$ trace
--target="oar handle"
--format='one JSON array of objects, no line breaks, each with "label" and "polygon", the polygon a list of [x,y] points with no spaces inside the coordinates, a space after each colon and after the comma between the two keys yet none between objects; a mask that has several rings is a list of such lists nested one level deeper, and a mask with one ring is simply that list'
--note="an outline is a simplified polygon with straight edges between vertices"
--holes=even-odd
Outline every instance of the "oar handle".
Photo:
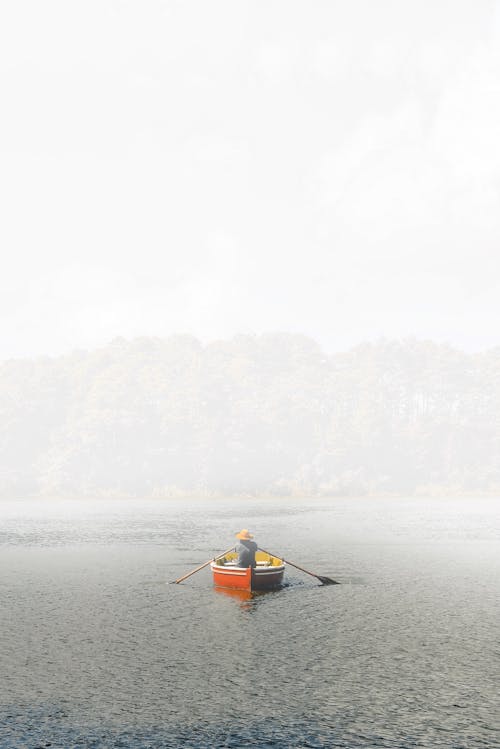
[{"label": "oar handle", "polygon": [[222,553],[217,555],[198,567],[193,570],[189,572],[185,575],[172,582],[176,585],[202,569],[209,565],[212,561],[218,557],[224,556],[234,550],[234,546]]},{"label": "oar handle", "polygon": [[285,558],[278,555],[272,554],[262,548],[260,548],[261,551],[275,557],[282,559],[282,561],[298,569],[303,572],[319,579],[319,576],[315,574],[286,559]]},{"label": "oar handle", "polygon": [[321,576],[311,572],[290,561],[279,555],[273,554],[267,551],[260,547],[259,547],[261,551],[274,557],[280,558],[284,562],[298,569],[303,572],[312,576],[320,580],[321,582]]}]

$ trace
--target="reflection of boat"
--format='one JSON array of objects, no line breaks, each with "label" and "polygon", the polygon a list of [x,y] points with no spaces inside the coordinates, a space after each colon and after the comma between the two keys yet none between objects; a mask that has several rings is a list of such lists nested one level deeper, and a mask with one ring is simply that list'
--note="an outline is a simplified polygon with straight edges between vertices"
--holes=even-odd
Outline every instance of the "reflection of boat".
[{"label": "reflection of boat", "polygon": [[285,566],[282,560],[261,551],[256,551],[256,568],[243,568],[236,565],[237,554],[233,552],[214,560],[211,564],[214,582],[216,586],[247,591],[273,589],[281,586],[284,574]]},{"label": "reflection of boat", "polygon": [[236,589],[224,588],[219,586],[215,588],[218,594],[232,598],[241,602],[245,602],[252,601],[254,597],[254,593],[250,590]]}]

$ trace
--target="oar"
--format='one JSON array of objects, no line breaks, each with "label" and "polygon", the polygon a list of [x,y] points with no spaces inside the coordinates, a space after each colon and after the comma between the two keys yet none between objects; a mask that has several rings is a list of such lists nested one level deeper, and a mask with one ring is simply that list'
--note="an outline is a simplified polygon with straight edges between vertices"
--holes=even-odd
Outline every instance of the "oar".
[{"label": "oar", "polygon": [[339,584],[338,582],[328,577],[316,574],[307,570],[292,562],[279,555],[273,554],[259,547],[261,551],[273,557],[275,557],[305,573],[314,577],[318,579],[323,585]]},{"label": "oar", "polygon": [[181,582],[189,577],[207,566],[216,558],[224,556],[234,550],[234,546],[229,549],[221,554],[217,555],[217,556],[210,559],[206,562],[183,576],[177,579],[178,580],[171,581],[171,584],[177,584]]}]

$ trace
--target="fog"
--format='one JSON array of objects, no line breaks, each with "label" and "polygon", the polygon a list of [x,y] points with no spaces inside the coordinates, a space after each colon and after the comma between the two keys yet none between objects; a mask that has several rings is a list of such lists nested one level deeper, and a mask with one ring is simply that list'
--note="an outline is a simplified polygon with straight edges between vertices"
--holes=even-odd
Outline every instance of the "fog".
[{"label": "fog", "polygon": [[306,334],[330,354],[378,338],[428,338],[472,353],[498,344],[499,283],[498,279],[500,130],[500,15],[498,2],[233,2],[90,1],[85,3],[19,1],[2,3],[0,11],[0,82],[4,112],[0,122],[1,196],[0,359],[58,354],[106,345],[115,337],[193,335],[205,343],[238,335],[283,331]]},{"label": "fog", "polygon": [[[0,747],[275,747],[444,747],[485,749],[500,726],[498,714],[500,463],[500,0],[42,0],[2,0],[0,15]],[[224,559],[242,527],[272,555],[271,563],[244,570]]]},{"label": "fog", "polygon": [[0,82],[4,115],[0,121],[1,272],[0,279],[0,493],[2,497],[81,496],[87,497],[264,496],[495,493],[500,488],[499,372],[500,8],[499,2],[315,2],[148,2],[103,0],[81,3],[24,1],[3,3],[0,12]]}]

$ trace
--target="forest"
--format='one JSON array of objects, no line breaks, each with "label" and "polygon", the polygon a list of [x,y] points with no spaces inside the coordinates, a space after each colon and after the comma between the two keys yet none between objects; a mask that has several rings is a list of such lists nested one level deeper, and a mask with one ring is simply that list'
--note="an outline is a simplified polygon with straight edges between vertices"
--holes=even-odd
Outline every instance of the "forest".
[{"label": "forest", "polygon": [[387,340],[363,344],[341,353],[327,354],[312,340],[299,334],[244,335],[204,345],[192,337],[117,339],[99,349],[50,358],[8,360],[0,363],[0,498],[162,498],[244,496],[289,497],[476,494],[500,493],[500,347],[472,355],[444,345],[421,340]]}]

